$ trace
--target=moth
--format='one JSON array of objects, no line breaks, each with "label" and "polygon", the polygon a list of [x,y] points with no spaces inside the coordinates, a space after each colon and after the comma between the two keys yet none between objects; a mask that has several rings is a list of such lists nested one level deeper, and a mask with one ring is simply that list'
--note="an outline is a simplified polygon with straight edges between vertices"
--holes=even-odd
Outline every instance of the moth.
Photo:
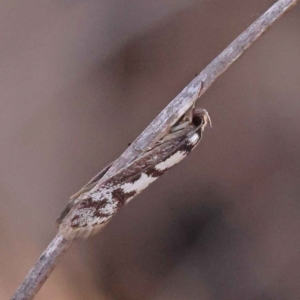
[{"label": "moth", "polygon": [[128,165],[101,183],[98,182],[108,170],[112,164],[106,167],[76,194],[72,196],[67,206],[58,219],[59,231],[66,239],[71,239],[79,237],[84,238],[96,233],[106,225],[117,211],[145,189],[148,185],[156,180],[168,170],[185,158],[199,143],[206,125],[211,122],[208,112],[204,109],[197,109],[191,108],[170,130],[153,148],[147,151]]}]

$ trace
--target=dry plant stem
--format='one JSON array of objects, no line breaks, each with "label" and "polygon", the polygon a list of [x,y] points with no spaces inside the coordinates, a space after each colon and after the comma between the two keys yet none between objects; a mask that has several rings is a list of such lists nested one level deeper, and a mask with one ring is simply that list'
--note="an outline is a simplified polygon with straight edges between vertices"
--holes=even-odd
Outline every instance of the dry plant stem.
[{"label": "dry plant stem", "polygon": [[12,299],[17,300],[33,299],[34,297],[53,270],[59,258],[62,254],[68,250],[71,245],[71,241],[67,240],[60,235],[57,235],[52,241],[47,248],[42,254],[33,268],[29,272],[24,280],[22,284],[18,289]]},{"label": "dry plant stem", "polygon": [[[192,81],[178,94],[175,98],[154,120],[144,131],[119,158],[109,170],[102,179],[103,180],[109,177],[138,157],[145,150],[153,146],[184,113],[190,107],[194,104],[198,97],[202,95],[223,72],[244,53],[246,49],[283,15],[287,10],[297,3],[297,0],[279,0],[267,11],[260,17],[237,38],[219,55]],[[22,300],[33,299],[34,296],[48,277],[53,269],[58,259],[70,246],[72,242],[65,239],[60,235],[57,235],[44,252],[36,264],[30,271],[21,285],[16,292],[12,299],[15,300]],[[199,95],[199,89],[201,85],[202,87]]]}]

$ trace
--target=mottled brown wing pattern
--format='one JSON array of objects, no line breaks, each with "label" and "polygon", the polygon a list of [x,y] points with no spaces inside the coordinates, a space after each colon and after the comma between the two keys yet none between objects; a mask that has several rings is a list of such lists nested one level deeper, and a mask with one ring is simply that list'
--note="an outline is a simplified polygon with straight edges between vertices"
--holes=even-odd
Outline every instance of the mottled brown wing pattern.
[{"label": "mottled brown wing pattern", "polygon": [[207,119],[201,119],[197,124],[192,123],[187,127],[182,129],[169,140],[160,144],[134,161],[128,166],[117,173],[99,185],[96,184],[90,191],[81,195],[79,201],[75,201],[73,207],[69,207],[68,211],[60,220],[59,232],[65,237],[69,239],[77,237],[86,237],[99,231],[111,218],[119,209],[142,191],[151,183],[158,179],[162,174],[175,165],[188,155],[197,145],[200,141],[203,129],[207,123]]}]

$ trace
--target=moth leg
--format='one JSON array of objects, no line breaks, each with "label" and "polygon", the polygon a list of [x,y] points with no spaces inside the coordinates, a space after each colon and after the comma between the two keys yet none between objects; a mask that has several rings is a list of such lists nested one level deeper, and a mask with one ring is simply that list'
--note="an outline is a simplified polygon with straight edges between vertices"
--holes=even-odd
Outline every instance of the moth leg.
[{"label": "moth leg", "polygon": [[188,109],[185,113],[171,128],[169,132],[170,133],[172,133],[180,130],[185,128],[191,124],[193,119],[195,108],[195,102],[197,101],[194,101],[194,102],[190,108],[188,108]]},{"label": "moth leg", "polygon": [[[145,152],[147,152],[151,150],[157,146],[171,139],[177,135],[172,134],[182,130],[192,124],[195,108],[196,101],[194,101],[191,107],[186,111],[182,117],[180,117],[178,121],[172,126],[167,134],[154,145],[154,147],[149,147],[146,149],[139,149],[133,145],[134,149],[138,151]],[[204,81],[201,81],[198,93],[197,99],[198,99],[203,88]]]},{"label": "moth leg", "polygon": [[197,99],[200,98],[202,90],[203,90],[204,86],[204,81],[203,79],[200,83],[199,89],[197,97]]},{"label": "moth leg", "polygon": [[154,147],[149,147],[145,149],[140,149],[134,146],[133,144],[134,149],[141,152],[147,152],[166,141],[169,140],[174,137],[172,134],[181,130],[192,124],[193,119],[194,115],[196,101],[199,98],[204,86],[204,81],[203,79],[200,83],[200,84],[196,100],[195,100],[192,105],[185,113],[171,128],[167,134],[154,145]]},{"label": "moth leg", "polygon": [[195,101],[193,104],[178,121],[174,124],[166,135],[155,144],[155,147],[162,144],[163,143],[177,137],[181,135],[183,130],[192,124],[195,108]]},{"label": "moth leg", "polygon": [[[178,125],[173,126],[170,130],[170,134],[174,133],[175,132],[179,131],[187,127],[187,125],[188,127],[190,123],[191,122],[187,121],[186,122],[178,124]],[[168,133],[167,137],[169,135]]]},{"label": "moth leg", "polygon": [[[183,122],[188,122],[188,125],[192,123],[192,121],[194,113],[195,107],[195,101],[192,106],[187,110],[182,119]],[[176,126],[172,126],[175,127],[176,129]]]}]

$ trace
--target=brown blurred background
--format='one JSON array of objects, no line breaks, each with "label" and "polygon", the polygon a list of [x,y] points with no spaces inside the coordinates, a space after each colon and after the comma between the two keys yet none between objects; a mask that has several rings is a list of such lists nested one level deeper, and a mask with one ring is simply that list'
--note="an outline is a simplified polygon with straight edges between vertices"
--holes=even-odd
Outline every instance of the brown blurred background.
[{"label": "brown blurred background", "polygon": [[[222,76],[197,104],[209,110],[213,123],[213,130],[206,130],[201,144],[192,155],[124,208],[100,234],[84,242],[75,242],[35,299],[136,300],[140,299],[263,300],[300,299],[300,101],[300,4],[286,15]],[[0,5],[0,146],[0,185],[1,195],[0,226],[0,299],[8,299],[56,233],[54,222],[71,194],[75,192],[103,167],[120,155],[126,147],[191,79],[200,71],[238,35],[274,2],[269,0],[221,0],[199,1],[193,0],[133,1],[3,0]]]}]

